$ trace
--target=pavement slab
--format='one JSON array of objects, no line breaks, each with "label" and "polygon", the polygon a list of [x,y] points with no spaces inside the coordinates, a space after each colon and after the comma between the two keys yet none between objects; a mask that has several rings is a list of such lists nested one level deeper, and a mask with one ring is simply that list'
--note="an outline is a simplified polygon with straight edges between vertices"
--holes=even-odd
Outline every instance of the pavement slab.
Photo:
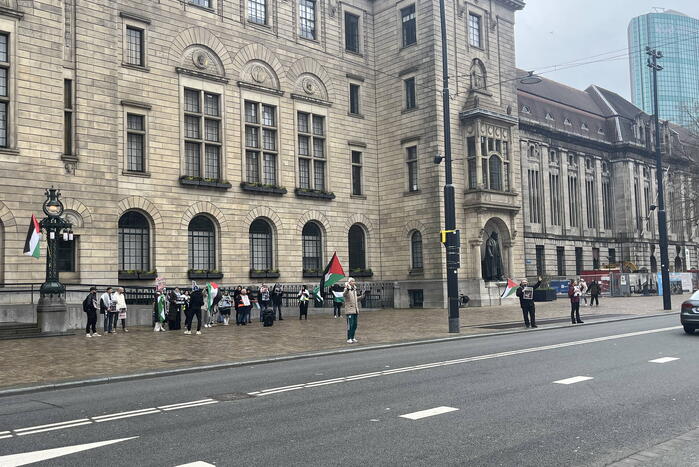
[{"label": "pavement slab", "polygon": [[[308,321],[295,319],[294,310],[288,309],[284,320],[265,328],[258,320],[247,326],[223,325],[202,329],[202,335],[184,335],[182,331],[154,332],[149,328],[132,327],[129,333],[120,332],[87,339],[82,333],[70,336],[7,340],[0,341],[0,388],[4,389],[147,372],[253,360],[390,343],[410,342],[436,338],[453,337],[448,331],[447,311],[443,309],[400,309],[366,310],[361,313],[357,334],[359,344],[346,344],[346,320],[333,318],[329,309],[327,315],[311,315]],[[521,328],[521,312],[517,303],[499,306],[461,309],[461,335],[492,333],[496,328],[511,330]],[[603,298],[599,307],[581,307],[581,318],[590,322],[614,316],[629,318],[662,313],[662,297]],[[541,329],[561,325],[561,319],[569,316],[569,301],[564,299],[551,302],[537,303],[537,318]],[[674,301],[677,305],[688,296],[675,296]]]}]

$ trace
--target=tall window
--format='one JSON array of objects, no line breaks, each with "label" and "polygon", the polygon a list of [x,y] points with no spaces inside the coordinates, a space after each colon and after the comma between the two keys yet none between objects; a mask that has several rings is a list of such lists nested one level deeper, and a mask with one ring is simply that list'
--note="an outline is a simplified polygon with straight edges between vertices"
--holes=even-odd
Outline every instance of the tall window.
[{"label": "tall window", "polygon": [[77,237],[72,241],[65,241],[59,237],[56,244],[57,268],[58,272],[76,272],[76,250],[75,248]]},{"label": "tall window", "polygon": [[188,263],[190,269],[211,271],[216,269],[216,247],[215,228],[213,223],[208,217],[201,215],[197,215],[191,220],[188,227],[189,247],[189,259]]},{"label": "tall window", "polygon": [[593,265],[593,269],[595,270],[599,270],[600,268],[600,252],[599,248],[596,248],[596,247],[592,249]]},{"label": "tall window", "polygon": [[262,183],[272,185],[277,185],[277,128],[276,107],[251,101],[245,101],[245,136],[246,158],[246,178],[249,183]]},{"label": "tall window", "polygon": [[299,187],[309,189],[326,190],[325,177],[325,117],[304,112],[298,112],[298,139],[299,161]]},{"label": "tall window", "polygon": [[557,275],[562,276],[566,276],[565,257],[565,247],[556,247],[557,259]]},{"label": "tall window", "polygon": [[212,0],[189,0],[189,3],[207,8],[212,8],[212,3],[211,5]]},{"label": "tall window", "polygon": [[351,83],[349,86],[349,113],[355,115],[360,115],[360,86],[356,84]]},{"label": "tall window", "polygon": [[419,231],[414,231],[411,236],[411,265],[412,269],[423,269],[423,251],[422,236]]},{"label": "tall window", "polygon": [[145,66],[144,41],[144,33],[143,29],[128,26],[126,27],[127,53],[126,60],[128,64],[140,66]]},{"label": "tall window", "polygon": [[351,225],[348,236],[349,267],[350,271],[357,270],[362,270],[366,269],[366,242],[364,229],[358,224]]},{"label": "tall window", "polygon": [[500,191],[503,189],[502,182],[502,162],[499,156],[493,154],[489,159],[488,165],[489,169],[489,183],[488,185],[491,190],[496,190]]},{"label": "tall window", "polygon": [[603,210],[603,215],[604,229],[608,230],[612,229],[613,225],[612,223],[613,217],[613,208],[612,187],[609,179],[604,179],[602,182]]},{"label": "tall window", "polygon": [[418,179],[418,167],[417,150],[417,146],[406,147],[406,158],[408,174],[408,190],[411,192],[415,192],[419,190]]},{"label": "tall window", "polygon": [[322,233],[320,228],[315,222],[308,222],[304,227],[302,231],[302,247],[303,253],[302,261],[304,270],[322,271]]},{"label": "tall window", "polygon": [[570,227],[579,227],[579,196],[578,179],[576,175],[568,175],[568,201],[569,207]]},{"label": "tall window", "polygon": [[303,38],[315,40],[316,38],[316,4],[315,0],[299,0],[300,24],[300,36]]},{"label": "tall window", "polygon": [[576,275],[580,275],[582,272],[584,268],[583,261],[583,251],[582,247],[576,247],[575,250]]},{"label": "tall window", "polygon": [[476,141],[475,137],[471,136],[467,138],[467,153],[468,175],[468,189],[477,189],[477,175],[476,156],[477,158],[476,149]]},{"label": "tall window", "polygon": [[597,228],[597,210],[596,185],[594,179],[587,179],[586,182],[586,193],[587,215],[587,228]]},{"label": "tall window", "polygon": [[469,13],[468,23],[468,27],[469,43],[473,46],[481,48],[481,16]]},{"label": "tall window", "polygon": [[344,19],[345,31],[345,49],[352,52],[359,53],[360,51],[359,22],[359,16],[345,11]]},{"label": "tall window", "polygon": [[541,223],[541,207],[542,209],[540,180],[539,171],[530,169],[528,171],[529,206],[529,219],[531,223]]},{"label": "tall window", "polygon": [[550,173],[549,176],[550,209],[551,215],[550,219],[551,225],[560,226],[561,224],[561,204],[560,183],[558,174]]},{"label": "tall window", "polygon": [[118,254],[119,270],[127,270],[146,271],[150,270],[150,226],[145,216],[135,211],[128,211],[120,217],[118,224]]},{"label": "tall window", "polygon": [[184,100],[185,166],[186,175],[216,179],[221,179],[221,120],[220,95],[192,89],[184,89]]},{"label": "tall window", "polygon": [[127,170],[135,172],[145,172],[145,139],[146,133],[145,120],[145,116],[136,114],[128,113],[127,116]]},{"label": "tall window", "polygon": [[545,274],[545,262],[544,245],[536,245],[535,249],[536,253],[535,258],[537,275],[541,276]]},{"label": "tall window", "polygon": [[362,153],[359,151],[351,151],[352,175],[352,195],[363,195],[362,172],[363,165],[362,160]]},{"label": "tall window", "polygon": [[256,270],[268,270],[273,268],[273,246],[272,230],[270,224],[266,221],[262,219],[256,219],[251,225],[249,231],[250,255],[250,268]]},{"label": "tall window", "polygon": [[73,154],[73,140],[74,124],[73,126],[74,116],[73,81],[69,79],[64,79],[64,154],[69,155]]},{"label": "tall window", "polygon": [[267,9],[266,0],[248,0],[248,20],[255,23],[262,24],[267,24]]},{"label": "tall window", "polygon": [[634,202],[636,225],[636,229],[639,233],[642,229],[641,207],[640,188],[639,179],[635,177],[634,184]]},{"label": "tall window", "polygon": [[6,34],[0,34],[0,147],[9,147],[8,131],[9,125],[9,114],[10,96],[9,92],[10,86],[9,78],[10,74],[10,65],[9,36]]},{"label": "tall window", "polygon": [[500,138],[487,137],[481,136],[481,156],[482,178],[484,188],[493,190],[506,191],[510,191],[510,158],[509,145],[506,139],[508,132],[503,129]]},{"label": "tall window", "polygon": [[411,77],[404,80],[405,104],[405,109],[407,110],[416,108],[416,88],[415,77]]},{"label": "tall window", "polygon": [[651,189],[650,184],[647,180],[644,184],[644,198],[646,209],[647,214],[648,212],[648,220],[647,218],[648,225],[643,227],[647,227],[649,231],[654,232],[654,227],[653,220],[650,216],[650,207],[653,203],[652,204]]},{"label": "tall window", "polygon": [[615,248],[609,248],[608,251],[608,263],[611,264],[616,264],[617,261],[616,256],[616,252]]},{"label": "tall window", "polygon": [[416,23],[415,6],[414,4],[401,9],[402,35],[402,43],[403,47],[416,43]]}]

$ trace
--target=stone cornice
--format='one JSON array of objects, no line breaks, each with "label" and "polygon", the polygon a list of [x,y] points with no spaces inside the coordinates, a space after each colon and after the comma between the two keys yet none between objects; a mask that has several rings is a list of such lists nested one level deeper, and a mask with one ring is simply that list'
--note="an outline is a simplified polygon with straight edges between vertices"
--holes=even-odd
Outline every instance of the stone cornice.
[{"label": "stone cornice", "polygon": [[174,68],[178,74],[183,74],[193,76],[201,79],[205,79],[211,81],[223,83],[228,83],[230,79],[220,76],[196,71],[185,68],[179,67]]},{"label": "stone cornice", "polygon": [[18,10],[2,6],[0,6],[0,16],[5,16],[21,20],[24,16],[24,13]]},{"label": "stone cornice", "polygon": [[522,10],[525,6],[525,2],[521,0],[495,0],[500,3],[505,5],[513,9],[514,10]]},{"label": "stone cornice", "polygon": [[284,96],[284,91],[255,84],[242,81],[237,82],[238,87],[251,90],[273,95],[280,96]]}]

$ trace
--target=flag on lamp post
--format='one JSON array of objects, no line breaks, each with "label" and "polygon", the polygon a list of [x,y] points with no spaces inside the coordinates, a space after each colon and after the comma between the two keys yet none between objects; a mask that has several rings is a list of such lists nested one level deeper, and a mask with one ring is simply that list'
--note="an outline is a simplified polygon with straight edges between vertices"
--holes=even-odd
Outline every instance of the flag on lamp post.
[{"label": "flag on lamp post", "polygon": [[41,231],[39,223],[34,215],[32,214],[23,252],[24,255],[31,256],[35,258],[40,258],[40,249]]}]

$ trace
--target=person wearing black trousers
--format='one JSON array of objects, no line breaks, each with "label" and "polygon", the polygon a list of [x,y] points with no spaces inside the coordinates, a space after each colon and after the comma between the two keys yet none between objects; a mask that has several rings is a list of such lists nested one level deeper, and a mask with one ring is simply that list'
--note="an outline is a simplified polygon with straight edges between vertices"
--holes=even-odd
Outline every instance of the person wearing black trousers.
[{"label": "person wearing black trousers", "polygon": [[580,297],[581,293],[580,288],[575,280],[571,280],[568,291],[568,295],[570,299],[571,303],[571,318],[572,324],[583,324],[583,322],[580,318],[579,310],[580,304]]},{"label": "person wearing black trousers", "polygon": [[83,310],[87,316],[86,337],[100,336],[100,334],[96,332],[97,310],[98,309],[97,290],[95,287],[91,287],[88,295],[83,302]]},{"label": "person wearing black trousers", "polygon": [[306,285],[303,285],[297,296],[299,301],[299,312],[300,310],[299,320],[303,319],[307,320],[308,312],[308,306],[310,297],[310,293],[307,289]]},{"label": "person wearing black trousers", "polygon": [[531,288],[531,295],[528,290],[524,290],[529,288],[527,279],[526,278],[522,280],[516,292],[516,294],[519,298],[521,308],[523,313],[524,322],[526,328],[537,328],[535,317],[535,306],[533,298],[533,290],[537,289],[541,284],[542,280],[539,276],[537,282]]},{"label": "person wearing black trousers", "polygon": [[276,284],[272,290],[271,297],[272,308],[275,313],[278,313],[278,318],[280,321],[283,320],[282,315],[282,309],[283,289],[281,285]]},{"label": "person wearing black trousers", "polygon": [[187,329],[183,334],[191,334],[191,329],[194,317],[197,316],[197,327],[196,334],[201,335],[202,315],[201,308],[204,304],[202,291],[196,286],[194,286],[191,294],[189,310],[185,324]]}]

